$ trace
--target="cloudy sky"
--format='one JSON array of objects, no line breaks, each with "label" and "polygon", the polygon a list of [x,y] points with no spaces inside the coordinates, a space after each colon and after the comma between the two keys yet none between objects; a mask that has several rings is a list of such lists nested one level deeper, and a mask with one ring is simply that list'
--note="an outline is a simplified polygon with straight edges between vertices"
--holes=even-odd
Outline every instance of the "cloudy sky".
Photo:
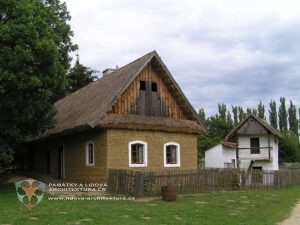
[{"label": "cloudy sky", "polygon": [[109,67],[122,66],[151,51],[156,50],[196,110],[203,107],[207,115],[215,115],[218,103],[225,103],[230,109],[232,105],[239,105],[245,107],[256,107],[260,100],[268,107],[270,100],[275,100],[278,105],[280,96],[286,97],[287,101],[292,100],[298,109],[300,104],[300,0],[197,0],[154,0],[150,1],[134,0],[87,0],[83,1],[65,0],[72,19],[70,23],[75,35],[73,41],[79,45],[80,62],[84,65],[96,70],[102,71]]}]

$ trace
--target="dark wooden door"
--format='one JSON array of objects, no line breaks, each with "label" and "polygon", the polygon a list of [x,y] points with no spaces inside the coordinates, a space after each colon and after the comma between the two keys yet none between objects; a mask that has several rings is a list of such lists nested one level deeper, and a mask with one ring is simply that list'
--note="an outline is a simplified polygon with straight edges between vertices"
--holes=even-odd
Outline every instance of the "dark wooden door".
[{"label": "dark wooden door", "polygon": [[59,145],[58,148],[58,153],[57,151],[58,158],[57,156],[58,162],[57,161],[58,168],[58,179],[63,179],[64,177],[64,150],[63,145]]}]

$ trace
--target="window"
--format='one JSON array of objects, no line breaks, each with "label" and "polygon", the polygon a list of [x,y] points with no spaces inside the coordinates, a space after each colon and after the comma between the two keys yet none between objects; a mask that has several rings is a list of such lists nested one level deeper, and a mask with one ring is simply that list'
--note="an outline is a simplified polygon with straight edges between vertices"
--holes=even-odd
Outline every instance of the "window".
[{"label": "window", "polygon": [[151,91],[153,92],[157,92],[157,83],[153,82],[151,84]]},{"label": "window", "polygon": [[94,152],[94,143],[92,142],[88,142],[86,145],[86,166],[93,166],[95,165]]},{"label": "window", "polygon": [[157,89],[157,84],[156,82],[146,81],[140,80],[140,90],[146,91],[146,88],[149,92],[151,87],[151,92],[157,92],[158,88]]},{"label": "window", "polygon": [[164,146],[164,167],[180,167],[180,148],[179,144],[172,142],[168,143],[167,142]]},{"label": "window", "polygon": [[230,163],[226,162],[224,164],[224,168],[235,168],[235,159],[231,159],[231,162]]},{"label": "window", "polygon": [[144,90],[146,90],[146,82],[144,81],[140,81],[140,90],[146,91]]},{"label": "window", "polygon": [[147,143],[142,141],[134,141],[129,143],[129,167],[146,167],[147,165]]},{"label": "window", "polygon": [[260,145],[259,138],[257,137],[253,138],[250,138],[250,148],[251,154],[260,154]]}]

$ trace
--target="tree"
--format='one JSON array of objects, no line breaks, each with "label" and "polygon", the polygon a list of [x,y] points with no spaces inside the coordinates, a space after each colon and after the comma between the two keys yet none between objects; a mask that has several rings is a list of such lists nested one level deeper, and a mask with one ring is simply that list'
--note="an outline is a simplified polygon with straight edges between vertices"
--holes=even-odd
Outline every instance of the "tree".
[{"label": "tree", "polygon": [[218,116],[223,120],[226,121],[226,105],[224,103],[220,104],[219,102],[218,106],[218,110],[219,114]]},{"label": "tree", "polygon": [[88,67],[83,66],[79,61],[79,57],[77,54],[77,58],[74,67],[71,68],[69,73],[67,75],[67,92],[70,93],[74,92],[79,89],[94,81],[97,77],[92,75],[98,71],[93,70]]},{"label": "tree", "polygon": [[[205,150],[207,150],[212,147],[221,142],[232,128],[233,128],[233,121],[232,121],[230,113],[226,111],[226,105],[222,103],[218,105],[218,109],[219,113],[214,116],[212,116],[207,119],[203,120],[204,121],[207,128],[209,135],[210,136],[203,136],[203,135],[198,138],[198,147],[199,157],[203,157],[204,155]],[[199,114],[200,118],[205,118],[205,114],[203,109],[201,109],[200,111],[199,109]]]},{"label": "tree", "polygon": [[39,135],[49,128],[53,126],[53,116],[55,112],[52,103],[65,93],[66,72],[70,66],[71,56],[70,58],[69,53],[76,50],[77,46],[72,43],[71,38],[73,34],[68,23],[70,16],[65,3],[62,3],[58,0],[8,0],[0,2],[0,103],[0,172],[12,159],[11,155],[14,144],[30,140],[33,137]]},{"label": "tree", "polygon": [[257,115],[257,109],[253,108],[247,108],[246,112],[247,111],[246,115],[248,116],[251,115]]},{"label": "tree", "polygon": [[264,120],[266,119],[265,116],[265,106],[263,105],[261,99],[260,102],[258,105],[257,109],[258,113],[258,117]]},{"label": "tree", "polygon": [[280,140],[279,145],[279,160],[282,162],[300,162],[300,144],[298,138],[294,133],[290,131],[287,131],[283,133],[283,138]]},{"label": "tree", "polygon": [[217,115],[209,118],[206,123],[207,125],[208,130],[211,137],[213,136],[216,137],[220,137],[220,139],[222,139],[226,137],[226,136],[233,127],[233,124],[229,121],[223,119]]},{"label": "tree", "polygon": [[290,101],[290,106],[288,110],[289,129],[291,131],[298,136],[298,124],[297,115],[296,106],[292,103],[294,102]]},{"label": "tree", "polygon": [[206,117],[205,112],[203,108],[202,108],[200,109],[199,110],[198,115],[202,122],[205,123],[206,119]]},{"label": "tree", "polygon": [[238,108],[238,114],[239,122],[243,121],[243,120],[246,116],[246,114],[245,114],[243,109],[240,105]]},{"label": "tree", "polygon": [[233,120],[233,125],[236,126],[238,125],[238,108],[239,107],[235,106],[232,105]]},{"label": "tree", "polygon": [[233,127],[233,122],[232,117],[229,111],[228,110],[226,120],[229,125],[230,123],[230,127]]},{"label": "tree", "polygon": [[281,97],[280,100],[281,105],[280,105],[278,114],[279,120],[279,127],[280,131],[285,132],[288,130],[287,125],[287,114],[285,102],[285,98],[283,97]]},{"label": "tree", "polygon": [[198,137],[197,148],[198,146],[198,157],[199,159],[204,158],[205,154],[205,151],[211,148],[220,143],[221,139],[218,137],[206,136],[202,135]]},{"label": "tree", "polygon": [[[279,151],[280,161],[287,162],[293,162],[300,161],[300,144],[297,136],[298,126],[298,122],[296,116],[296,106],[290,100],[290,106],[287,114],[285,106],[285,98],[281,96],[280,100],[281,104],[279,109],[279,113],[277,114],[276,102],[272,100],[269,104],[270,105],[269,116],[269,120],[272,126],[277,130],[277,115],[280,119],[280,125],[283,137],[279,142]],[[209,136],[200,136],[198,139],[198,148],[199,156],[203,156],[205,151],[218,144],[224,139],[231,129],[244,119],[246,115],[242,107],[240,106],[235,106],[231,105],[232,109],[233,119],[229,111],[226,111],[226,105],[222,103],[223,104],[218,103],[218,113],[214,116],[205,119],[205,114],[203,108],[199,110],[199,114],[200,118],[204,121],[208,131]],[[265,119],[264,112],[265,112],[265,108],[261,101],[258,105],[257,109],[253,108],[247,108],[247,115],[254,114],[259,116],[260,118]],[[287,118],[289,118],[289,122],[290,130],[287,130]]]},{"label": "tree", "polygon": [[277,121],[277,111],[276,102],[271,100],[271,102],[269,104],[270,108],[269,113],[269,120],[271,125],[276,129],[278,128]]}]

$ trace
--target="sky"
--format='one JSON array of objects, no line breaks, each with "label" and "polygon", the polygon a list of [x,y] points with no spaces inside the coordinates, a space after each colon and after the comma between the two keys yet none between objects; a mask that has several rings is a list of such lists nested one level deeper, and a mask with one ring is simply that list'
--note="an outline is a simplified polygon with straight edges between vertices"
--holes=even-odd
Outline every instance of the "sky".
[{"label": "sky", "polygon": [[298,109],[300,104],[300,0],[185,0],[154,0],[150,1],[138,0],[65,0],[69,12],[72,18],[70,22],[71,27],[74,32],[73,42],[79,45],[79,56],[81,64],[95,70],[102,71],[108,68],[121,67],[150,52],[156,50],[196,111],[203,107],[207,116],[215,115],[218,111],[218,104],[223,103],[227,105],[227,109],[231,111],[231,105],[254,108],[262,101],[266,108],[266,115],[268,119],[268,106],[270,101],[275,100],[278,107],[280,97],[285,97],[287,108],[291,99]]}]

